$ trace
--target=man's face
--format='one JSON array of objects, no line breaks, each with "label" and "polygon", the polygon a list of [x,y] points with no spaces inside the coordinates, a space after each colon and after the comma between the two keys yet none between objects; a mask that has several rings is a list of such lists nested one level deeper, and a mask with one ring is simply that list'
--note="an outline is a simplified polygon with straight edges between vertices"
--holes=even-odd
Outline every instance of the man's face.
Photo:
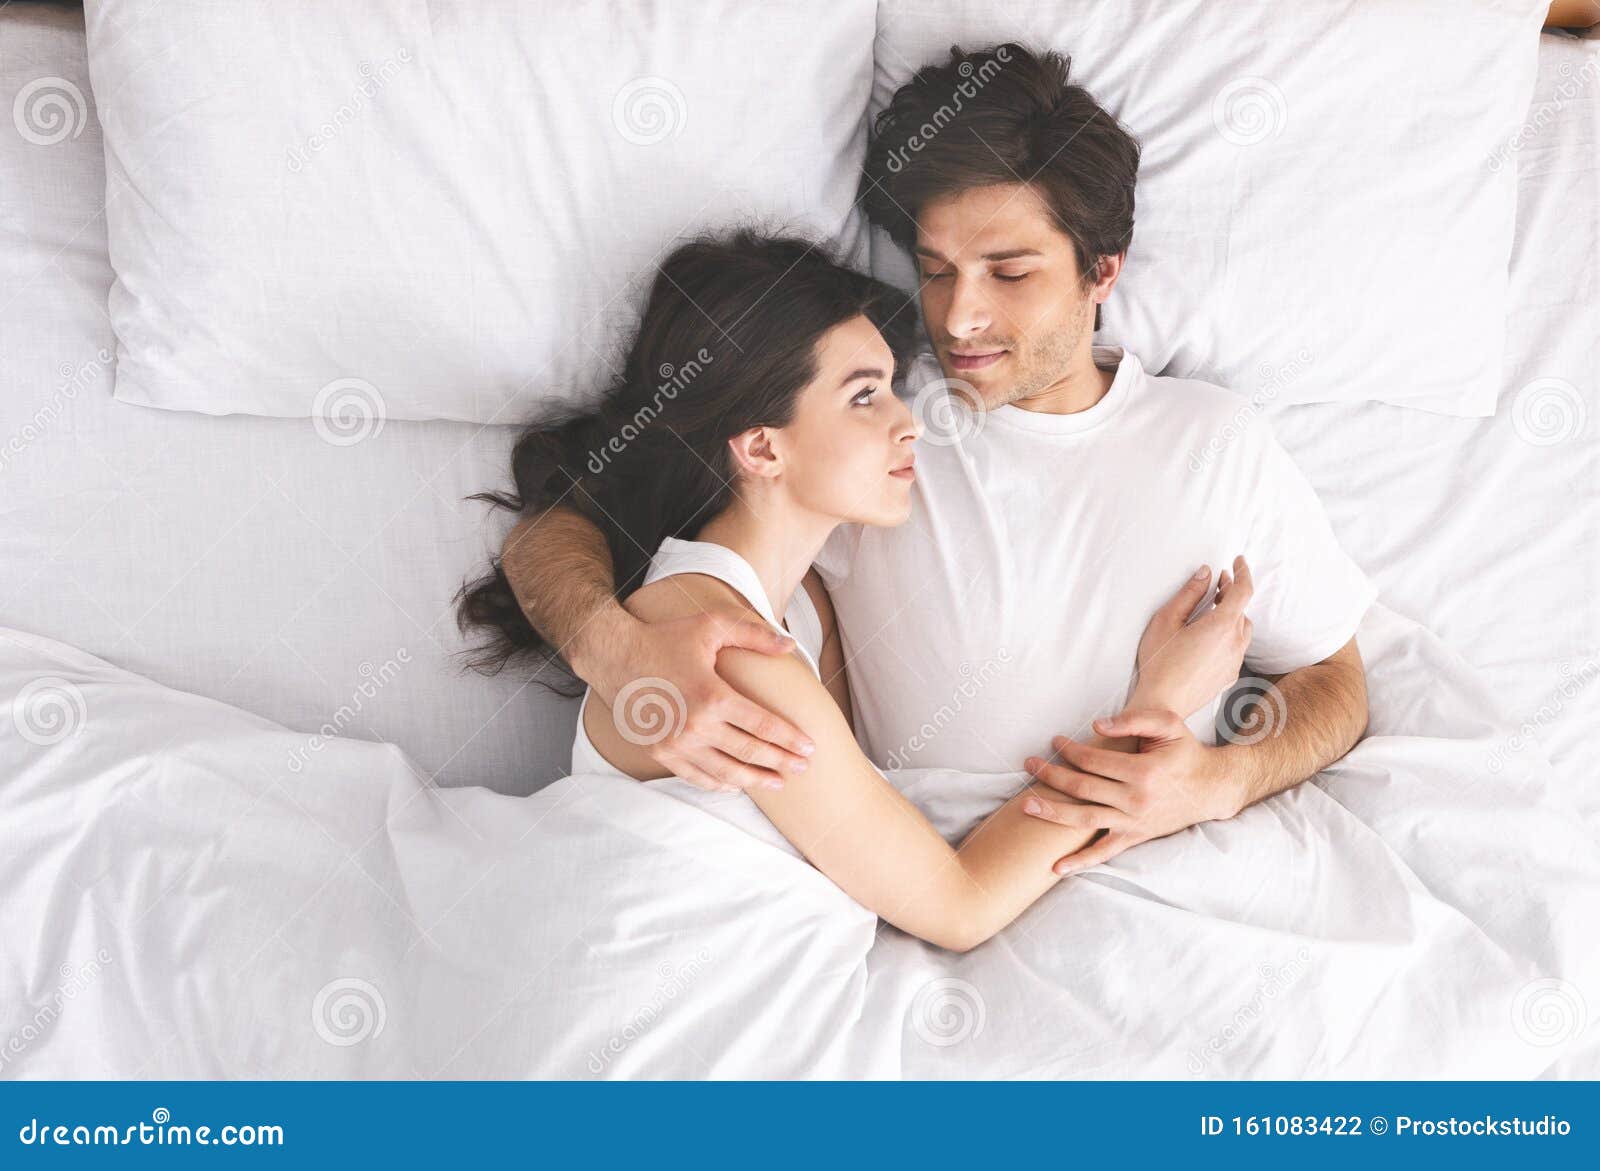
[{"label": "man's face", "polygon": [[917,256],[924,320],[946,377],[970,384],[981,397],[983,410],[1029,398],[1062,379],[1092,329],[1097,286],[1083,283],[1073,242],[1057,226],[1036,190],[1021,183],[979,187],[926,203],[918,218]]}]

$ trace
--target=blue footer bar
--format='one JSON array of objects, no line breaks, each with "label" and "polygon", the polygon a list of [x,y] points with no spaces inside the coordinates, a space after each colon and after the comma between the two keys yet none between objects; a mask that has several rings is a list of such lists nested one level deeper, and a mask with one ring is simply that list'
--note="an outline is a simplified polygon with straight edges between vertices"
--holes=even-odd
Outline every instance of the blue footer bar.
[{"label": "blue footer bar", "polygon": [[514,1159],[517,1166],[636,1166],[680,1159],[712,1167],[948,1166],[965,1161],[986,1167],[1018,1158],[1044,1158],[1054,1167],[1099,1166],[1199,1166],[1407,1166],[1442,1156],[1503,1167],[1506,1158],[1538,1160],[1540,1168],[1600,1167],[1600,1082],[905,1083],[13,1082],[0,1084],[0,1166],[13,1169],[81,1162],[275,1161],[298,1166],[365,1166],[392,1159],[405,1166],[466,1156]]}]

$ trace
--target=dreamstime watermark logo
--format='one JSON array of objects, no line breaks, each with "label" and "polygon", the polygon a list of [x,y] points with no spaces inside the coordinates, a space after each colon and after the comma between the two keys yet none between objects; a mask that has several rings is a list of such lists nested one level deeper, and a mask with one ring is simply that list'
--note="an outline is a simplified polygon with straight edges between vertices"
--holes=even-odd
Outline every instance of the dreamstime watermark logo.
[{"label": "dreamstime watermark logo", "polygon": [[0,470],[4,469],[11,459],[24,451],[34,442],[48,432],[59,418],[66,404],[96,382],[102,373],[111,366],[113,359],[111,351],[101,347],[94,357],[75,366],[65,362],[57,369],[61,381],[49,400],[15,431],[11,434],[0,448]]},{"label": "dreamstime watermark logo", "polygon": [[929,982],[918,991],[911,1009],[913,1029],[924,1042],[935,1047],[950,1047],[981,1034],[986,1022],[986,1003],[978,989],[969,982],[954,977],[944,977]]},{"label": "dreamstime watermark logo", "polygon": [[687,104],[684,94],[678,86],[666,78],[652,75],[637,78],[622,86],[615,95],[612,106],[612,124],[625,140],[636,145],[653,145],[680,134],[687,120]]},{"label": "dreamstime watermark logo", "polygon": [[347,99],[337,107],[330,119],[321,123],[303,143],[290,148],[286,153],[286,167],[292,173],[298,173],[304,169],[311,157],[325,149],[339,134],[371,105],[375,97],[412,58],[408,49],[403,47],[376,67],[366,61],[361,62],[358,70],[360,78]]},{"label": "dreamstime watermark logo", "polygon": [[1288,705],[1285,695],[1271,682],[1263,678],[1243,677],[1228,693],[1219,707],[1216,719],[1216,731],[1220,741],[1236,745],[1251,746],[1281,734],[1288,720]]},{"label": "dreamstime watermark logo", "polygon": [[1212,105],[1212,116],[1215,127],[1225,140],[1237,146],[1253,146],[1280,134],[1287,122],[1287,105],[1282,89],[1266,78],[1252,76],[1233,80],[1217,94]]},{"label": "dreamstime watermark logo", "polygon": [[681,691],[668,680],[657,677],[642,677],[631,681],[619,690],[612,706],[613,723],[620,735],[631,743],[643,746],[654,745],[678,734],[687,721],[687,705]]},{"label": "dreamstime watermark logo", "polygon": [[381,433],[386,419],[386,405],[380,392],[371,382],[357,378],[341,378],[328,383],[318,393],[313,404],[313,421],[316,432],[326,443],[342,447],[352,446]]},{"label": "dreamstime watermark logo", "polygon": [[33,80],[19,89],[13,104],[13,119],[15,127],[23,139],[35,145],[54,145],[80,136],[88,121],[87,103],[81,89],[69,80],[52,76]]},{"label": "dreamstime watermark logo", "polygon": [[87,705],[81,690],[65,678],[49,676],[32,680],[18,692],[12,703],[12,718],[15,727],[24,740],[38,747],[50,747],[80,733],[87,720]]},{"label": "dreamstime watermark logo", "polygon": [[664,960],[656,967],[660,981],[646,1004],[639,1009],[618,1032],[613,1034],[598,1050],[591,1050],[588,1055],[588,1070],[597,1076],[605,1071],[612,1058],[622,1053],[631,1043],[644,1035],[660,1017],[668,1004],[684,993],[711,960],[710,951],[702,946],[690,961],[680,965]]},{"label": "dreamstime watermark logo", "polygon": [[1519,390],[1511,410],[1513,427],[1521,439],[1533,446],[1552,446],[1573,438],[1583,431],[1587,417],[1587,408],[1577,387],[1571,382],[1556,377],[1543,377],[1529,382]]},{"label": "dreamstime watermark logo", "polygon": [[63,962],[58,969],[60,982],[49,1000],[33,1012],[32,1018],[25,1023],[0,1046],[0,1069],[21,1056],[31,1044],[45,1034],[61,1016],[66,1003],[72,1001],[94,983],[104,968],[112,963],[112,957],[106,949],[100,947],[93,958],[77,966]]},{"label": "dreamstime watermark logo", "polygon": [[1587,1024],[1587,1006],[1580,990],[1574,983],[1558,978],[1544,978],[1531,981],[1521,988],[1514,999],[1511,1012],[1513,1026],[1519,1037],[1528,1044],[1543,1047],[1562,1045],[1581,1036]]},{"label": "dreamstime watermark logo", "polygon": [[315,995],[311,1008],[311,1023],[317,1035],[326,1043],[338,1047],[350,1047],[381,1035],[387,1020],[386,1004],[380,992],[371,982],[355,977],[341,977],[326,983]]},{"label": "dreamstime watermark logo", "polygon": [[402,667],[411,661],[409,650],[403,647],[376,668],[368,660],[361,664],[358,670],[362,680],[350,697],[350,701],[340,706],[329,721],[324,723],[305,745],[298,746],[290,756],[287,763],[290,772],[298,774],[303,770],[311,755],[322,750],[328,742],[341,735],[364,709],[365,701],[373,698],[399,674]]},{"label": "dreamstime watermark logo", "polygon": [[714,355],[707,348],[701,347],[692,359],[676,367],[670,363],[661,364],[657,372],[660,380],[650,403],[641,407],[597,450],[590,450],[585,465],[591,473],[598,475],[605,471],[611,460],[618,455],[662,413],[664,403],[672,400],[714,361]]},{"label": "dreamstime watermark logo", "polygon": [[1210,464],[1249,427],[1252,421],[1313,363],[1312,352],[1302,347],[1290,361],[1276,366],[1269,362],[1262,362],[1258,368],[1258,384],[1256,390],[1210,438],[1204,446],[1189,452],[1188,465],[1191,472],[1198,472]]},{"label": "dreamstime watermark logo", "polygon": [[962,80],[954,87],[949,101],[941,105],[930,118],[909,134],[902,145],[890,152],[885,165],[889,172],[899,174],[914,155],[918,153],[951,122],[959,115],[965,104],[976,96],[1012,59],[1009,47],[1001,45],[990,55],[986,55],[981,65],[975,68],[972,60],[963,60],[956,69]]},{"label": "dreamstime watermark logo", "polygon": [[1303,946],[1296,950],[1294,958],[1279,966],[1263,963],[1257,969],[1260,981],[1250,999],[1240,1006],[1224,1026],[1186,1054],[1188,1072],[1197,1076],[1205,1071],[1213,1057],[1223,1052],[1259,1020],[1267,1003],[1276,999],[1296,983],[1309,967],[1310,951]]},{"label": "dreamstime watermark logo", "polygon": [[1600,675],[1600,662],[1590,658],[1576,668],[1564,661],[1559,668],[1562,679],[1554,697],[1540,706],[1533,716],[1523,722],[1520,728],[1490,752],[1487,759],[1487,767],[1491,773],[1498,774],[1503,770],[1509,758],[1536,743],[1540,733],[1554,723],[1576,697]]},{"label": "dreamstime watermark logo", "polygon": [[983,430],[987,415],[981,397],[973,385],[963,380],[943,377],[931,380],[916,393],[910,408],[922,429],[920,442],[936,446],[954,446],[976,436]]},{"label": "dreamstime watermark logo", "polygon": [[900,746],[888,753],[883,767],[887,771],[895,771],[910,765],[914,755],[928,746],[960,715],[968,701],[976,698],[1011,661],[1009,649],[1002,646],[995,655],[976,664],[969,660],[961,662],[959,670],[962,679],[953,692],[949,701],[943,704]]},{"label": "dreamstime watermark logo", "polygon": [[151,1121],[121,1126],[102,1123],[87,1125],[52,1124],[34,1117],[18,1131],[18,1139],[23,1145],[54,1146],[150,1146],[169,1147],[206,1146],[284,1146],[284,1127],[274,1124],[227,1124],[219,1128],[208,1125],[169,1124],[173,1114],[165,1107],[157,1107],[151,1113]]},{"label": "dreamstime watermark logo", "polygon": [[1580,70],[1575,70],[1571,62],[1563,62],[1558,69],[1559,79],[1553,88],[1551,96],[1532,108],[1523,122],[1508,138],[1506,142],[1496,147],[1489,157],[1488,166],[1491,172],[1497,172],[1535,137],[1547,129],[1564,107],[1600,78],[1600,57],[1591,56]]}]

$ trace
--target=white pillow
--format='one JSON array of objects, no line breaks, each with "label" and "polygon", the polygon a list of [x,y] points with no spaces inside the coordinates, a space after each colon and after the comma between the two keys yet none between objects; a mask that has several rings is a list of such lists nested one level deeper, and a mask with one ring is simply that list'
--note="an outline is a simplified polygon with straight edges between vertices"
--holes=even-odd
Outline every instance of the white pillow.
[{"label": "white pillow", "polygon": [[[1499,382],[1516,193],[1515,167],[1503,164],[1504,149],[1525,116],[1535,78],[1543,4],[1537,0],[1430,0],[1364,5],[1335,0],[1235,5],[1207,0],[1139,0],[1115,5],[1069,0],[883,0],[879,7],[873,113],[921,66],[946,59],[954,43],[969,51],[1011,41],[1072,56],[1072,76],[1142,142],[1133,243],[1096,341],[1126,345],[1154,372],[1211,380],[1257,398],[1285,403],[1373,400],[1465,416],[1493,415]],[[911,289],[916,277],[908,257],[876,232],[872,256],[876,274]]]},{"label": "white pillow", "polygon": [[585,398],[607,380],[618,332],[633,323],[654,264],[677,237],[743,220],[829,239],[866,266],[866,236],[852,205],[864,148],[875,4],[870,0],[703,0],[687,6],[667,0],[360,0],[287,0],[219,5],[212,0],[87,0],[91,81],[105,135],[112,320],[119,338],[115,396],[130,403],[207,412],[334,417],[355,428],[386,418],[520,422],[537,404]]}]

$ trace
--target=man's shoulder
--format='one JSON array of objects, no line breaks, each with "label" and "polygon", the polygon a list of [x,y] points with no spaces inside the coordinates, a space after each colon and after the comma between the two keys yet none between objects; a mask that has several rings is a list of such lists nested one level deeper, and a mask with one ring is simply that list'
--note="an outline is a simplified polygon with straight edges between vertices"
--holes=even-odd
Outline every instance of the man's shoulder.
[{"label": "man's shoulder", "polygon": [[1171,411],[1197,417],[1207,418],[1220,414],[1230,414],[1251,401],[1246,395],[1214,382],[1203,379],[1163,373],[1155,373],[1145,370],[1143,380],[1143,393],[1159,400],[1164,407]]},{"label": "man's shoulder", "polygon": [[[1267,415],[1268,401],[1204,379],[1145,372],[1140,395],[1152,421],[1156,420],[1182,434],[1186,442],[1214,439],[1236,449],[1266,442],[1274,433]],[[1245,445],[1237,444],[1237,440],[1249,440]]]}]

